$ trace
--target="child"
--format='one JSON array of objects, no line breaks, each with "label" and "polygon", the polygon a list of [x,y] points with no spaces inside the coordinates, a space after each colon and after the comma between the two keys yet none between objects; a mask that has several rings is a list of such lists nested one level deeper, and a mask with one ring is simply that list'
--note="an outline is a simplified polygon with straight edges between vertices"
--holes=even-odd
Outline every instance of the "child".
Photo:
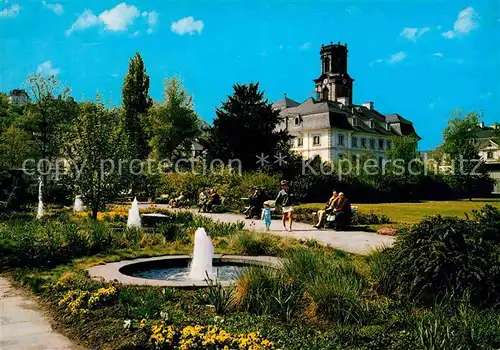
[{"label": "child", "polygon": [[268,231],[270,230],[271,220],[271,209],[268,203],[264,203],[264,209],[263,207],[262,212],[261,219],[263,220],[266,227],[267,232]]}]

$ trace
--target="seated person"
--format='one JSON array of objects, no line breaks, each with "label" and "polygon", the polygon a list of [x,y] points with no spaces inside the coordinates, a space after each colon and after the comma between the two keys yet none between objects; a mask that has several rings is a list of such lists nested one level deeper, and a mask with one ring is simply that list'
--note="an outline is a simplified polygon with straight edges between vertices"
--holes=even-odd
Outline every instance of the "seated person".
[{"label": "seated person", "polygon": [[182,203],[185,197],[182,191],[179,196],[170,200],[169,204],[171,208],[175,208],[181,206]]},{"label": "seated person", "polygon": [[323,210],[319,210],[318,213],[318,222],[313,227],[317,228],[321,228],[323,226],[323,222],[325,215],[328,215],[333,212],[333,211],[335,207],[335,203],[338,198],[338,193],[334,190],[333,189],[332,195],[325,205],[325,209]]},{"label": "seated person", "polygon": [[208,203],[209,197],[208,190],[204,188],[203,188],[199,195],[199,212],[205,212]]},{"label": "seated person", "polygon": [[343,192],[339,192],[338,200],[335,203],[335,210],[334,208],[335,216],[335,224],[337,229],[344,229],[348,222],[352,214],[351,205],[349,201],[345,196]]},{"label": "seated person", "polygon": [[249,203],[250,207],[248,213],[248,218],[251,218],[255,216],[260,212],[263,205],[264,199],[263,194],[261,189],[257,188],[256,188],[249,200]]},{"label": "seated person", "polygon": [[207,206],[207,211],[211,212],[212,210],[213,212],[213,206],[222,204],[221,203],[221,201],[220,196],[215,189],[213,189],[210,191],[209,200]]}]

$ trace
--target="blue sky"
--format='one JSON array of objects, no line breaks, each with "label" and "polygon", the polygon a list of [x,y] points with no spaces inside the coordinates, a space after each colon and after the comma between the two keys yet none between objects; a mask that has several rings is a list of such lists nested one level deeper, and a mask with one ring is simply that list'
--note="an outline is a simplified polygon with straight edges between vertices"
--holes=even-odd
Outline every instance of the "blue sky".
[{"label": "blue sky", "polygon": [[214,115],[214,110],[231,92],[233,83],[259,82],[271,101],[282,98],[284,93],[299,102],[311,97],[314,86],[312,80],[320,75],[319,47],[330,42],[348,42],[349,52],[348,71],[354,79],[354,103],[374,101],[376,109],[383,113],[397,113],[413,121],[421,138],[420,149],[430,149],[441,143],[441,134],[451,111],[459,107],[484,113],[484,120],[487,125],[500,120],[500,4],[496,1],[352,1],[196,1],[192,0],[174,1],[51,1],[0,0],[1,70],[0,90],[5,91],[22,86],[28,74],[36,71],[55,74],[71,88],[76,99],[92,98],[98,90],[114,103],[119,103],[122,80],[127,70],[129,58],[138,50],[142,55],[151,78],[150,95],[161,100],[164,77],[179,75],[190,93],[194,96],[195,108],[201,118],[210,121]]}]

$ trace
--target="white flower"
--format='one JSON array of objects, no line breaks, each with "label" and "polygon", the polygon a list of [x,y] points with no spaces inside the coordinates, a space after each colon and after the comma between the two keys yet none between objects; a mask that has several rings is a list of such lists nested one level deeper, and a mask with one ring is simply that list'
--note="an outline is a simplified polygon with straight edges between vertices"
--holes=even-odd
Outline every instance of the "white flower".
[{"label": "white flower", "polygon": [[224,318],[223,318],[219,316],[215,316],[213,319],[214,323],[222,323],[224,322]]},{"label": "white flower", "polygon": [[169,318],[169,316],[167,312],[161,311],[160,313],[160,317],[165,321],[167,321]]},{"label": "white flower", "polygon": [[130,329],[131,325],[131,321],[129,318],[128,320],[124,320],[124,326],[123,324],[124,329]]}]

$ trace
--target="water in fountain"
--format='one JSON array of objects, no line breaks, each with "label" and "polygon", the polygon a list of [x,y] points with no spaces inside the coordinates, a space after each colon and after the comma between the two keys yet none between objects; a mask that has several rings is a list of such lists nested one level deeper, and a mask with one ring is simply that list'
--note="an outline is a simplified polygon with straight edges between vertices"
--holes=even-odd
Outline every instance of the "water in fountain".
[{"label": "water in fountain", "polygon": [[78,195],[75,197],[74,206],[73,210],[76,212],[80,212],[84,211],[83,204],[83,202],[80,195]]},{"label": "water in fountain", "polygon": [[139,212],[138,203],[137,199],[135,197],[134,200],[130,209],[129,210],[128,214],[127,227],[133,228],[132,227],[140,228],[141,226],[141,220]]},{"label": "water in fountain", "polygon": [[194,246],[193,257],[190,265],[189,278],[193,280],[202,280],[206,278],[207,272],[211,278],[213,275],[212,262],[214,254],[214,248],[211,239],[207,234],[204,228],[198,228],[195,233],[195,241]]},{"label": "water in fountain", "polygon": [[38,195],[39,201],[38,206],[38,210],[36,218],[40,220],[43,216],[43,212],[44,212],[43,208],[42,193],[42,180],[40,177],[39,182],[39,197]]}]

